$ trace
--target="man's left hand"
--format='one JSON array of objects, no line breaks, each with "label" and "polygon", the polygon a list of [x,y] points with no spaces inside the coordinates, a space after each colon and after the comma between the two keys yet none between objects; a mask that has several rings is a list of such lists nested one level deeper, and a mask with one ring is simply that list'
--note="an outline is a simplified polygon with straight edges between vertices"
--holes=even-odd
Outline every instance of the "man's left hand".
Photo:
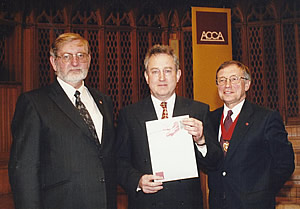
[{"label": "man's left hand", "polygon": [[205,144],[205,138],[203,132],[203,123],[201,121],[194,118],[186,118],[188,119],[183,119],[182,123],[187,131],[188,131],[188,133],[192,135],[193,139],[196,144],[201,145]]}]

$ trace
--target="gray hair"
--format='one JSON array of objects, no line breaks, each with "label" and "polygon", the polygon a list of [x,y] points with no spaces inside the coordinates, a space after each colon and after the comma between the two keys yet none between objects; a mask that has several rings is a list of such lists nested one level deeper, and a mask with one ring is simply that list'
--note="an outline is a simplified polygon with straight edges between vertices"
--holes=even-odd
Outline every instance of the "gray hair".
[{"label": "gray hair", "polygon": [[149,60],[151,56],[159,54],[165,54],[169,55],[173,58],[176,69],[176,72],[179,68],[179,60],[175,54],[173,49],[169,46],[165,45],[161,45],[157,44],[158,45],[155,45],[151,48],[148,51],[145,57],[144,62],[145,69],[147,72]]}]

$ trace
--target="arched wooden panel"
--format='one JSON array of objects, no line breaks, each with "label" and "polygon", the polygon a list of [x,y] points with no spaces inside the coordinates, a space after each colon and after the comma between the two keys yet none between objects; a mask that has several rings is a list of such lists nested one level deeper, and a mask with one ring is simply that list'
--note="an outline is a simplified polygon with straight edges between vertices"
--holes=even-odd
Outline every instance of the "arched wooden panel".
[{"label": "arched wooden panel", "polygon": [[50,74],[50,64],[49,60],[50,42],[50,30],[48,29],[39,28],[37,34],[38,32],[38,60],[39,66],[38,64],[39,70],[39,85],[41,86],[45,86],[49,85],[51,81]]},{"label": "arched wooden panel", "polygon": [[279,111],[280,110],[279,105],[279,78],[280,80],[279,73],[276,51],[277,51],[276,46],[276,39],[275,34],[276,36],[275,26],[273,25],[269,25],[271,26],[267,26],[263,27],[263,39],[264,47],[263,45],[264,51],[264,73],[266,81],[265,83],[265,87],[266,91],[267,91],[265,104],[272,109]]},{"label": "arched wooden panel", "polygon": [[184,81],[183,80],[184,87],[184,96],[188,98],[193,99],[194,98],[193,91],[193,68],[192,49],[192,31],[188,30],[190,31],[184,31],[183,34],[183,54],[184,60],[183,58],[184,66],[184,77],[183,75]]},{"label": "arched wooden panel", "polygon": [[299,116],[299,92],[298,81],[297,62],[296,45],[297,47],[295,36],[295,25],[292,23],[285,23],[282,28],[283,30],[283,34],[284,54],[285,52],[284,61],[285,68],[286,84],[286,89],[287,111],[287,116],[290,117],[295,117]]}]

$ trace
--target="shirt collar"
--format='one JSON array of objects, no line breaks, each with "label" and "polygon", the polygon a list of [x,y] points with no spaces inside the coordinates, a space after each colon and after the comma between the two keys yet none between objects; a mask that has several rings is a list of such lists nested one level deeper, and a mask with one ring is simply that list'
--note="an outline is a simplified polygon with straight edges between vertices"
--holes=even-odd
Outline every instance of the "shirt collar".
[{"label": "shirt collar", "polygon": [[[170,106],[172,103],[174,107],[176,96],[175,92],[169,99],[164,102],[168,102],[167,103],[168,107],[170,103]],[[156,96],[151,95],[151,98],[154,104],[160,106],[161,102],[162,102],[164,101],[161,101],[155,97]]]},{"label": "shirt collar", "polygon": [[76,101],[75,100],[74,93],[75,95],[76,90],[77,90],[82,94],[84,90],[85,86],[84,88],[84,81],[83,81],[81,86],[77,89],[76,89],[72,86],[64,81],[58,77],[57,76],[57,80],[60,85],[63,89],[64,91],[72,102]]},{"label": "shirt collar", "polygon": [[[231,117],[233,121],[234,121],[239,114],[242,108],[245,101],[245,99],[243,100],[238,104],[236,105],[231,109],[233,113]],[[223,115],[224,115],[224,119],[225,121],[225,116],[226,118],[228,112],[230,109],[224,104]]]},{"label": "shirt collar", "polygon": [[[174,106],[175,106],[176,94],[174,93],[169,99],[164,102],[167,102],[167,109],[169,118],[171,118],[173,114]],[[155,110],[156,113],[158,118],[160,118],[162,111],[162,109],[160,105],[162,101],[161,101],[152,95],[151,96],[151,97]]]}]

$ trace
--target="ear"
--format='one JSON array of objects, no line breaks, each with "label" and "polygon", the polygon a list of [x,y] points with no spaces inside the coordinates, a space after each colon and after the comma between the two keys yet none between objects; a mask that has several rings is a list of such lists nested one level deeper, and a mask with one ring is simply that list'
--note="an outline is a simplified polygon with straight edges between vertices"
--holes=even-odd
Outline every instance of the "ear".
[{"label": "ear", "polygon": [[50,62],[55,72],[56,71],[57,71],[56,67],[55,58],[52,56],[50,56]]},{"label": "ear", "polygon": [[178,83],[181,76],[181,70],[179,68],[176,73],[177,80],[177,84]]},{"label": "ear", "polygon": [[149,78],[147,71],[145,69],[144,74],[144,76],[147,84],[149,84],[148,81],[148,76]]},{"label": "ear", "polygon": [[245,80],[245,90],[246,92],[250,89],[251,81],[247,80]]},{"label": "ear", "polygon": [[88,60],[88,70],[90,67],[91,59],[91,55],[89,53],[88,55],[89,59]]}]

